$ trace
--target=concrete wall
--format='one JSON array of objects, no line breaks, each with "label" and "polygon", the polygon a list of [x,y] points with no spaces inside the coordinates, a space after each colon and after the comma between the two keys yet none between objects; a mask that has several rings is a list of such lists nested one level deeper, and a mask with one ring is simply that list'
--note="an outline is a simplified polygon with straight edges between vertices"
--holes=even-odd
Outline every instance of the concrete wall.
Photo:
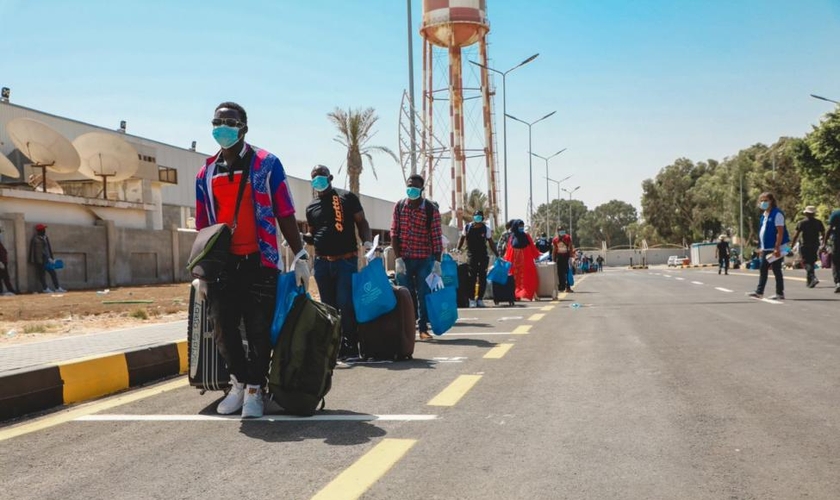
[{"label": "concrete wall", "polygon": [[[666,264],[670,255],[677,255],[683,257],[687,257],[687,252],[683,249],[649,249],[645,250],[637,249],[632,250],[628,249],[624,250],[607,250],[605,257],[605,266],[614,266],[623,267],[631,265],[631,257],[633,265],[640,265],[644,263],[648,265],[659,265]],[[594,257],[602,252],[591,252]],[[590,252],[585,252],[589,256]]]}]

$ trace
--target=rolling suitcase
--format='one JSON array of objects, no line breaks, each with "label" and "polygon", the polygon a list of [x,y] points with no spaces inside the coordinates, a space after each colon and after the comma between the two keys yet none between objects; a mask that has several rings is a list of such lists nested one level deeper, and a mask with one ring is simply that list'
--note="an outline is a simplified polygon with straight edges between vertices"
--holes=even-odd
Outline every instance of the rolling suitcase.
[{"label": "rolling suitcase", "polygon": [[475,290],[470,288],[470,276],[469,263],[458,264],[458,286],[456,298],[457,298],[457,307],[461,308],[465,308],[469,307],[469,300],[474,298]]},{"label": "rolling suitcase", "polygon": [[541,262],[536,265],[538,277],[538,287],[537,296],[541,298],[547,298],[556,299],[558,291],[558,276],[555,262]]},{"label": "rolling suitcase", "polygon": [[358,333],[361,355],[366,359],[371,358],[381,360],[397,360],[412,359],[415,345],[415,327],[416,319],[410,291],[404,287],[393,287],[397,300],[397,306],[393,311],[377,318],[371,322],[358,324]]},{"label": "rolling suitcase", "polygon": [[201,390],[202,394],[206,391],[227,390],[230,386],[230,374],[216,342],[214,326],[207,299],[207,284],[199,279],[194,279],[191,285],[188,326],[188,361],[189,365],[188,376],[190,385]]},{"label": "rolling suitcase", "polygon": [[516,301],[515,292],[516,287],[515,284],[515,280],[513,276],[509,276],[508,281],[505,285],[501,285],[495,282],[492,282],[492,289],[494,304],[498,305],[500,303],[507,303],[511,306],[515,305],[515,299]]}]

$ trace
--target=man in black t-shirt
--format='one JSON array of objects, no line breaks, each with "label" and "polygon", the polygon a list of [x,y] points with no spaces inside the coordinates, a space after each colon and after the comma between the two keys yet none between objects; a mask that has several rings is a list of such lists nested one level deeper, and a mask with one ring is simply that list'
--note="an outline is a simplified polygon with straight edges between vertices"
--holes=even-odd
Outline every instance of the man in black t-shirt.
[{"label": "man in black t-shirt", "polygon": [[331,184],[333,177],[327,167],[318,164],[311,172],[312,186],[317,195],[305,210],[309,231],[304,237],[305,242],[315,245],[315,254],[314,275],[322,302],[338,309],[341,313],[342,333],[342,343],[339,353],[339,360],[345,361],[359,356],[357,329],[352,298],[352,275],[358,271],[358,247],[356,229],[364,244],[365,252],[371,248],[371,231],[359,199],[354,193],[333,188]]},{"label": "man in black t-shirt", "polygon": [[718,274],[721,274],[721,270],[724,270],[726,275],[728,275],[729,264],[730,250],[729,244],[725,235],[720,235],[718,244],[716,246],[716,256],[719,262],[719,267]]},{"label": "man in black t-shirt", "polygon": [[[544,231],[536,241],[535,244],[539,252],[543,254],[551,251],[551,243],[547,236],[547,235]],[[549,260],[551,260],[550,253],[549,254]]]},{"label": "man in black t-shirt", "polygon": [[823,242],[823,250],[829,244],[833,246],[832,265],[832,270],[835,287],[835,293],[840,293],[840,209],[833,211],[830,215],[828,223],[829,227],[826,234],[826,237]]},{"label": "man in black t-shirt", "polygon": [[465,285],[471,298],[475,293],[475,286],[478,282],[478,294],[468,302],[470,307],[484,307],[483,298],[486,289],[487,273],[489,263],[488,246],[496,257],[498,256],[492,237],[492,231],[484,222],[484,215],[480,209],[474,212],[473,221],[465,226],[457,247],[460,251],[465,241],[467,245],[469,269],[469,281]]},{"label": "man in black t-shirt", "polygon": [[820,247],[820,239],[825,242],[825,228],[823,224],[819,219],[815,218],[815,206],[807,206],[803,212],[806,217],[797,223],[796,231],[791,241],[791,246],[795,245],[801,233],[802,241],[800,247],[800,252],[805,269],[807,273],[807,278],[806,287],[813,288],[820,281],[816,278],[814,265],[818,257],[818,251]]}]

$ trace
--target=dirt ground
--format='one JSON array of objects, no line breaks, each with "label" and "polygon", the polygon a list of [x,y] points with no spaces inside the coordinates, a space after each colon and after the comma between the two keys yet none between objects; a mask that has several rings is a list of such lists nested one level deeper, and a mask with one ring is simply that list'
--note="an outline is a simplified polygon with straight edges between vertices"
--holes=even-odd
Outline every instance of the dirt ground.
[{"label": "dirt ground", "polygon": [[[190,288],[189,283],[167,285],[117,288],[106,290],[69,291],[62,294],[28,294],[12,296],[0,296],[0,346],[24,343],[73,335],[100,332],[156,323],[187,320]],[[317,287],[311,278],[309,290],[314,299],[318,298]]]}]

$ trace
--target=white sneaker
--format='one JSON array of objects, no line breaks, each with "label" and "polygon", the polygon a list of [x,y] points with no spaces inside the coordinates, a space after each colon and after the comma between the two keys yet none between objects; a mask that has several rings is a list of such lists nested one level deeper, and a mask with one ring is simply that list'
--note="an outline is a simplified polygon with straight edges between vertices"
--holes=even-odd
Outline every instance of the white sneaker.
[{"label": "white sneaker", "polygon": [[50,288],[46,288],[41,292],[44,293],[54,293],[54,291]]},{"label": "white sneaker", "polygon": [[252,385],[248,384],[244,393],[244,399],[242,409],[242,418],[258,418],[263,416],[264,412],[264,395],[262,389],[257,385]]},{"label": "white sneaker", "polygon": [[62,288],[63,287],[58,287],[56,290],[56,292],[61,293],[65,293],[68,291]]},{"label": "white sneaker", "polygon": [[486,307],[483,301],[484,300],[479,299],[478,301],[477,299],[476,306],[479,308],[484,308]]},{"label": "white sneaker", "polygon": [[473,299],[469,299],[469,308],[475,308],[476,306],[476,301]]},{"label": "white sneaker", "polygon": [[222,401],[217,405],[217,413],[224,415],[232,414],[240,410],[243,406],[245,388],[244,384],[238,382],[235,376],[231,375],[230,381],[231,385],[231,389]]}]

